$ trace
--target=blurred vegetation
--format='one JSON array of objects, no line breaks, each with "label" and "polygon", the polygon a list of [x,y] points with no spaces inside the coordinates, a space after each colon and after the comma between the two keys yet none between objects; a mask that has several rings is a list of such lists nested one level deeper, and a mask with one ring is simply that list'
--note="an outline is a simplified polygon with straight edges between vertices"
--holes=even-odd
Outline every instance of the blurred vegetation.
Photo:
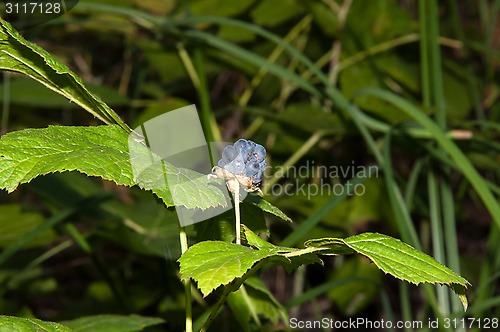
[{"label": "blurred vegetation", "polygon": [[[306,238],[350,235],[373,230],[397,237],[426,252],[471,281],[469,310],[464,315],[460,303],[443,287],[413,287],[386,276],[367,261],[355,256],[325,259],[325,268],[312,265],[287,275],[282,268],[265,268],[247,289],[256,312],[247,312],[236,295],[212,326],[217,331],[286,329],[288,322],[279,321],[282,303],[289,316],[304,319],[363,317],[373,320],[423,320],[435,317],[500,317],[499,165],[500,159],[500,1],[313,0],[247,0],[235,1],[207,0],[165,1],[81,1],[70,12],[50,22],[21,32],[25,38],[38,44],[65,63],[132,127],[163,113],[190,104],[197,104],[207,141],[231,141],[246,137],[267,147],[269,169],[264,185],[265,197],[294,220],[293,225],[254,211],[256,224],[264,231],[264,220],[270,228],[269,239],[276,244],[301,246]],[[167,209],[148,193],[72,173],[42,176],[12,193],[0,192],[0,313],[58,321],[96,314],[130,313],[163,318],[166,323],[157,330],[182,331],[184,324],[184,291],[178,276],[179,234],[175,209]],[[29,78],[3,71],[0,99],[3,104],[1,133],[46,125],[97,125],[100,121]],[[342,183],[361,180],[366,190],[362,196],[335,195],[326,190],[311,196],[301,193],[288,195],[273,189],[275,184],[298,186]],[[190,240],[234,238],[232,217],[228,215],[190,230]],[[312,172],[316,166],[345,167],[379,165],[378,177],[351,180],[352,174],[333,178]],[[201,317],[218,294],[204,298],[194,290],[194,318]],[[308,178],[274,172],[280,167],[309,167]]]}]

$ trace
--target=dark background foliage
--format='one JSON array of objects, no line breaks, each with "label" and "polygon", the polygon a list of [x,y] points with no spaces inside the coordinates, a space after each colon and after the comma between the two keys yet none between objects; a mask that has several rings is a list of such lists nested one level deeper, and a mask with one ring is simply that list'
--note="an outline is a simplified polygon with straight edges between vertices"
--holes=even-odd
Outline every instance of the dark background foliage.
[{"label": "dark background foliage", "polygon": [[[471,281],[469,317],[499,317],[498,272],[500,267],[498,233],[491,214],[453,160],[426,134],[413,134],[409,128],[419,127],[413,118],[394,105],[374,96],[360,95],[360,89],[373,87],[400,95],[434,120],[454,141],[474,165],[498,200],[500,107],[499,92],[500,1],[428,1],[429,5],[403,0],[350,1],[330,0],[152,1],[117,0],[111,1],[82,1],[68,13],[45,24],[21,31],[25,38],[40,45],[71,68],[132,127],[158,115],[189,104],[197,104],[207,140],[231,142],[244,137],[266,146],[270,166],[264,182],[265,197],[294,220],[293,225],[251,210],[247,213],[262,230],[264,220],[270,228],[269,237],[272,243],[301,246],[306,238],[351,235],[370,230],[388,234],[413,244],[402,218],[407,212],[421,248]],[[165,318],[167,330],[181,331],[184,319],[184,295],[178,272],[179,243],[176,210],[166,208],[150,194],[74,173],[42,176],[12,193],[0,192],[0,247],[5,250],[34,230],[37,239],[26,242],[6,261],[0,253],[0,313],[58,321],[102,313],[132,313]],[[364,317],[373,320],[419,319],[423,321],[440,315],[462,317],[460,303],[446,291],[430,288],[440,301],[436,307],[422,287],[410,286],[385,275],[362,257],[327,258],[324,266],[308,266],[288,275],[281,267],[264,268],[259,277],[294,318],[305,319]],[[4,72],[1,85],[2,133],[26,128],[53,125],[97,125],[100,121],[27,77]],[[358,106],[364,116],[361,128],[368,128],[380,161],[351,113],[333,100],[323,97],[324,84],[298,59],[248,26],[220,24],[223,17],[255,25],[278,35],[314,62],[346,99]],[[363,180],[365,194],[342,198],[325,189],[350,180],[352,174],[337,177],[313,172],[318,166],[341,168],[380,165],[377,175]],[[233,239],[232,218],[231,213],[190,230],[190,239]],[[284,328],[288,322],[274,322],[279,309],[260,293],[251,295],[264,327],[270,330]],[[255,321],[241,322],[235,305],[228,307],[215,323],[214,330],[260,329]],[[217,297],[217,293],[205,299],[194,293],[194,316],[198,318]],[[279,166],[308,167],[307,176],[274,176]],[[288,184],[294,188],[326,188],[313,195],[297,191],[290,195],[278,190]],[[38,228],[70,209],[75,210],[68,219],[40,232]],[[321,95],[305,90],[293,78],[294,73]],[[267,65],[257,67],[252,56],[263,57]],[[390,198],[395,192],[401,193],[401,202]],[[280,66],[282,73],[272,73],[272,66]],[[183,24],[171,25],[172,20],[186,20]],[[219,41],[226,42],[228,49],[220,47]],[[247,54],[235,53],[240,46]]]}]

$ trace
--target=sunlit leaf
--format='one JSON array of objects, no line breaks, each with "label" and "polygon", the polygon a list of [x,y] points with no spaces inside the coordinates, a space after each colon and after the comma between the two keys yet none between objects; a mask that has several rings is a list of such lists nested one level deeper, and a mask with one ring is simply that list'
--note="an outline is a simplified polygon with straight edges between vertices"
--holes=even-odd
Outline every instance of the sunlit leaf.
[{"label": "sunlit leaf", "polygon": [[33,318],[26,318],[6,316],[0,315],[0,331],[32,332],[72,332],[72,330],[65,326],[52,322],[48,322]]},{"label": "sunlit leaf", "polygon": [[71,101],[77,104],[104,122],[110,124],[117,124],[126,130],[129,130],[128,126],[118,117],[118,115],[96,96],[91,93],[84,85],[81,79],[77,76],[65,65],[60,62],[46,51],[37,45],[26,40],[7,22],[0,18],[0,69],[18,72],[27,75],[41,83],[50,89],[62,95]]},{"label": "sunlit leaf", "polygon": [[376,233],[363,233],[358,235],[343,239],[339,238],[333,238],[315,239],[306,241],[305,245],[309,247],[322,248],[326,248],[330,249],[329,254],[336,254],[359,253],[369,258],[382,271],[402,280],[416,284],[425,283],[448,285],[457,293],[465,309],[467,308],[467,300],[465,294],[465,288],[469,285],[468,281],[438,262],[428,255],[397,239],[384,235]]},{"label": "sunlit leaf", "polygon": [[251,268],[269,261],[273,261],[283,265],[288,268],[295,268],[302,264],[315,263],[321,263],[320,259],[312,253],[323,249],[299,249],[275,246],[269,243],[265,246],[257,239],[258,237],[246,227],[244,227],[244,233],[250,247],[221,241],[208,241],[200,242],[190,247],[182,256],[179,260],[181,274],[183,279],[191,278],[197,282],[198,287],[205,296],[221,285],[226,285],[247,274]]},{"label": "sunlit leaf", "polygon": [[65,321],[61,323],[69,327],[74,332],[131,332],[140,331],[149,326],[157,325],[163,323],[163,320],[159,318],[145,317],[134,315],[127,316],[113,315],[97,315],[95,316],[90,316],[78,318],[70,321]]}]

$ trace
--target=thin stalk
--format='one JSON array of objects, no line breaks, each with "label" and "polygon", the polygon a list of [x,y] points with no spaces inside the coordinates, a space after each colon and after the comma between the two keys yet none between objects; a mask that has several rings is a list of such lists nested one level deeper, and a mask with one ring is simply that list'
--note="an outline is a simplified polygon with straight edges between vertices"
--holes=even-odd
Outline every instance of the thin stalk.
[{"label": "thin stalk", "polygon": [[[454,209],[454,200],[449,176],[450,172],[450,168],[444,165],[442,174],[437,180],[439,195],[438,201],[441,205],[442,216],[442,222],[440,226],[444,232],[443,237],[438,240],[442,250],[446,249],[446,255],[443,254],[442,263],[450,266],[455,272],[460,273],[460,268],[456,235],[456,225]],[[437,123],[441,129],[446,130],[447,125],[445,100],[440,47],[437,41],[439,34],[438,2],[434,0],[435,1],[427,2],[430,19],[428,32],[430,41],[430,77],[431,75],[434,91],[434,103],[436,107],[436,113],[435,118]],[[447,293],[445,299],[446,310],[445,314],[449,314],[450,310],[450,305],[449,298],[453,293],[449,290],[442,290]],[[457,312],[461,309],[461,304],[458,298],[453,296],[453,306]],[[439,148],[440,155],[445,156],[445,152]]]},{"label": "thin stalk", "polygon": [[421,173],[422,167],[422,161],[423,160],[419,159],[414,163],[414,165],[411,171],[407,184],[405,194],[405,203],[408,208],[409,211],[413,210],[412,209],[414,199],[419,177]]},{"label": "thin stalk", "polygon": [[[303,295],[305,281],[306,275],[306,270],[305,266],[300,266],[296,271],[295,273],[293,285],[293,299],[297,298]],[[296,306],[297,307],[292,308],[290,312],[290,316],[293,317],[298,317],[300,312],[300,307]]]},{"label": "thin stalk", "polygon": [[[468,91],[473,102],[477,118],[481,120],[486,120],[483,107],[479,93],[480,89],[478,85],[469,61],[466,61],[469,55],[469,52],[467,48],[464,47],[458,50],[460,56],[463,60],[463,66],[465,66],[467,83],[468,87]],[[463,26],[461,23],[457,4],[457,0],[448,0],[449,5],[448,6],[451,10],[451,16],[454,29],[458,39],[463,45],[466,40],[464,31]]]},{"label": "thin stalk", "polygon": [[183,44],[181,43],[177,43],[176,48],[177,46],[178,53],[181,60],[188,75],[192,82],[194,87],[198,90],[200,86],[200,79],[197,73],[192,61]]},{"label": "thin stalk", "polygon": [[[413,33],[406,35],[389,40],[373,46],[343,59],[339,62],[338,67],[339,72],[346,68],[366,59],[371,56],[388,51],[398,46],[404,45],[416,42],[420,40],[420,35],[417,33]],[[463,41],[455,40],[443,37],[439,37],[438,41],[440,45],[459,50],[463,49]],[[324,54],[314,63],[317,68],[323,68],[330,60],[332,51],[329,51]],[[301,77],[305,79],[310,79],[313,73],[309,68],[301,73]],[[311,79],[312,82],[317,82],[319,79]]]},{"label": "thin stalk", "polygon": [[221,135],[215,118],[211,108],[210,95],[204,65],[204,58],[202,50],[199,48],[194,48],[194,61],[198,79],[199,83],[198,91],[200,100],[201,112],[201,119],[207,142],[212,142],[221,141]]},{"label": "thin stalk", "polygon": [[[257,87],[268,72],[267,68],[260,68],[256,75],[252,79],[249,85],[238,100],[238,106],[243,109],[248,103],[254,92],[255,87]],[[303,30],[310,26],[312,19],[312,15],[307,15],[295,26],[290,31],[284,38],[283,41],[290,42],[298,39]],[[259,116],[251,123],[242,135],[244,137],[251,137],[264,122],[263,116]],[[283,47],[278,44],[268,57],[267,60],[272,63],[275,63],[284,51]],[[292,60],[296,60],[294,57]]]},{"label": "thin stalk", "polygon": [[[386,291],[382,290],[381,289],[380,296],[380,297],[384,314],[384,318],[389,321],[395,321],[394,312],[395,312],[390,302],[389,296],[388,296]],[[387,329],[389,331],[395,331],[393,326]]]},{"label": "thin stalk", "polygon": [[401,192],[395,179],[391,155],[391,142],[392,138],[391,133],[387,133],[383,147],[383,159],[381,163],[382,164],[385,176],[385,180],[389,198],[393,212],[397,220],[399,230],[404,241],[411,244],[417,249],[422,251],[422,246],[411,218],[409,209],[405,202]]},{"label": "thin stalk", "polygon": [[[430,211],[431,230],[433,247],[433,255],[438,262],[445,264],[445,258],[444,247],[442,241],[443,236],[442,231],[441,214],[437,181],[432,170],[428,172],[428,192]],[[447,289],[438,285],[436,289],[438,300],[440,310],[444,316],[449,316],[449,299]]]},{"label": "thin stalk", "polygon": [[372,56],[382,52],[388,51],[398,46],[407,44],[412,43],[418,41],[420,37],[418,33],[410,33],[412,34],[405,35],[373,46],[357,53],[351,56],[346,58],[339,63],[339,71],[340,71],[365,59],[370,56]]},{"label": "thin stalk", "polygon": [[253,301],[248,294],[246,290],[246,288],[244,284],[242,284],[239,289],[240,289],[243,298],[246,303],[251,314],[252,318],[260,330],[262,328],[262,324],[257,313],[256,308]]},{"label": "thin stalk", "polygon": [[427,42],[429,43],[429,58],[430,62],[428,70],[431,78],[431,82],[433,90],[433,101],[436,108],[436,113],[435,118],[437,123],[442,129],[446,129],[446,114],[444,92],[442,70],[440,46],[437,41],[439,34],[437,7],[438,5],[436,0],[424,1],[428,6],[429,17],[428,24],[428,34],[429,34]]},{"label": "thin stalk", "polygon": [[236,224],[235,228],[236,236],[236,244],[241,244],[241,238],[240,231],[241,227],[240,214],[240,200],[239,187],[239,183],[237,179],[233,179],[234,187],[235,190],[233,194],[235,206],[235,214]]},{"label": "thin stalk", "polygon": [[[479,304],[485,301],[487,301],[493,292],[494,285],[491,281],[491,275],[495,272],[493,272],[495,257],[499,254],[496,252],[500,237],[500,232],[498,227],[491,226],[488,242],[487,250],[485,258],[482,264],[479,279],[478,285],[481,285],[477,291],[477,296],[474,302]],[[480,317],[484,317],[485,313],[481,313]]]},{"label": "thin stalk", "polygon": [[29,263],[25,268],[25,270],[28,270],[37,266],[68,248],[69,248],[73,245],[73,241],[71,240],[67,240],[63,242],[45,252]]},{"label": "thin stalk", "polygon": [[[439,34],[439,23],[437,11],[438,2],[433,1],[421,1],[419,5],[421,37],[422,95],[424,107],[428,108],[434,105],[436,112],[434,118],[439,128],[446,130],[446,113],[443,82],[440,46],[438,42]],[[430,215],[433,249],[436,260],[443,264],[447,263],[444,241],[446,242],[449,255],[457,256],[455,223],[453,203],[442,206],[443,202],[450,203],[453,199],[450,186],[447,182],[450,169],[445,165],[443,169],[444,178],[437,178],[434,169],[430,169],[427,177]],[[440,311],[447,317],[450,313],[450,291],[437,285],[436,289]],[[444,151],[439,147],[438,156],[445,156]],[[445,222],[447,232],[443,232]],[[457,272],[457,265],[454,269]]]},{"label": "thin stalk", "polygon": [[216,303],[212,308],[208,317],[201,329],[200,332],[206,332],[208,328],[219,313],[223,304],[224,304],[227,298],[230,293],[237,290],[244,282],[247,279],[256,271],[262,266],[262,261],[256,264],[241,277],[235,280],[231,283],[225,286],[223,292],[221,296]]},{"label": "thin stalk", "polygon": [[425,1],[420,1],[419,6],[420,40],[420,56],[421,76],[422,88],[421,86],[422,93],[423,105],[425,108],[429,108],[431,104],[431,93],[429,73],[429,61],[428,57],[427,22],[426,8],[427,2]]},{"label": "thin stalk", "polygon": [[[340,38],[336,38],[332,46],[330,62],[330,66],[328,74],[328,78],[330,82],[334,85],[336,85],[338,77],[340,70],[338,66],[342,49],[342,43]],[[337,34],[342,34],[344,30],[345,25],[349,10],[352,4],[353,0],[344,0],[343,4],[339,9],[336,15],[337,15],[338,24],[337,29]],[[334,7],[332,7],[332,11],[335,11]]]},{"label": "thin stalk", "polygon": [[[247,105],[250,99],[253,94],[255,87],[257,87],[268,72],[267,68],[260,68],[257,73],[252,79],[249,85],[238,100],[238,106],[243,107]],[[297,39],[300,34],[305,28],[309,26],[312,20],[312,16],[308,15],[303,18],[298,24],[291,29],[289,33],[285,36],[283,40],[287,42],[290,42]],[[275,63],[284,51],[284,47],[277,45],[268,57],[267,60],[272,63]]]},{"label": "thin stalk", "polygon": [[[402,317],[404,321],[413,321],[412,317],[410,296],[409,295],[409,287],[408,283],[404,282],[399,282],[401,310]],[[410,330],[405,328],[405,332]]]},{"label": "thin stalk", "polygon": [[[191,280],[189,279],[184,280],[185,300],[185,311],[186,315],[185,322],[185,332],[193,332],[192,325],[192,307],[191,284]],[[181,247],[181,253],[183,254],[187,251],[188,247],[188,243],[187,236],[185,229],[185,227],[180,226],[179,231],[179,235]]]},{"label": "thin stalk", "polygon": [[[192,332],[192,306],[191,283],[191,279],[187,279],[183,281],[185,293],[185,311],[186,315],[185,322],[185,332]],[[184,254],[188,249],[188,241],[186,232],[185,228],[179,224],[179,237],[181,248],[181,254]],[[147,133],[143,124],[141,124],[141,128],[145,139],[146,146],[150,149],[150,145]],[[165,162],[162,160],[161,162],[162,166],[164,181],[165,185],[168,183],[166,173]],[[150,158],[152,160],[152,152],[153,151],[149,150]]]},{"label": "thin stalk", "polygon": [[224,289],[223,293],[214,306],[213,306],[207,319],[203,325],[200,331],[201,332],[206,332],[213,321],[216,318],[220,311],[228,296],[231,292],[232,291],[230,285],[224,287]]},{"label": "thin stalk", "polygon": [[291,156],[273,176],[273,177],[266,182],[263,187],[263,191],[266,195],[269,189],[273,185],[283,177],[287,170],[302,158],[311,148],[315,146],[318,141],[325,135],[325,131],[317,131]]},{"label": "thin stalk", "polygon": [[[460,260],[458,250],[458,244],[456,232],[455,212],[453,192],[450,183],[450,179],[448,174],[446,174],[441,183],[441,199],[443,214],[445,247],[446,251],[446,263],[455,273],[460,273]],[[459,299],[455,296],[453,296],[451,291],[447,291],[451,297],[452,301],[451,303],[453,312],[460,312],[463,308]],[[449,174],[449,168],[445,171]]]},{"label": "thin stalk", "polygon": [[491,65],[492,51],[491,53],[492,48],[491,41],[491,31],[490,26],[494,13],[492,13],[488,5],[488,2],[483,0],[477,2],[479,8],[480,20],[482,24],[482,27],[484,35],[483,45],[484,47],[484,62],[486,65],[486,82],[491,82],[493,75],[493,69]]}]

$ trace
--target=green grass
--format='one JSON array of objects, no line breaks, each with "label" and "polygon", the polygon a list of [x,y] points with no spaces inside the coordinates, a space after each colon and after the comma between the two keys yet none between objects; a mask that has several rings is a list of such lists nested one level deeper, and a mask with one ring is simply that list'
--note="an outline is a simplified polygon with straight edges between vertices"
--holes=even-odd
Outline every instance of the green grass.
[{"label": "green grass", "polygon": [[[195,15],[203,6],[202,1],[191,1],[168,8],[148,8],[147,4],[117,6],[84,1],[58,20],[23,32],[23,36],[44,46],[85,79],[105,85],[128,96],[130,105],[115,107],[120,119],[94,100],[80,102],[109,123],[132,124],[139,115],[154,114],[186,104],[196,104],[207,141],[235,140],[243,136],[266,146],[271,167],[263,187],[267,199],[294,219],[292,225],[254,212],[252,221],[265,220],[271,231],[261,235],[281,246],[301,246],[304,238],[354,235],[367,229],[395,236],[424,251],[471,281],[470,307],[464,317],[499,317],[500,309],[498,293],[500,220],[498,159],[500,127],[498,84],[497,18],[500,2],[421,1],[411,4],[387,0],[360,4],[362,0],[297,2],[288,18],[284,10],[269,11],[269,17],[255,17],[253,11],[262,1],[237,9],[227,16]],[[37,211],[45,217],[43,223],[29,230],[13,244],[0,246],[0,311],[13,315],[45,318],[41,303],[29,299],[41,298],[54,303],[53,319],[58,321],[97,313],[132,313],[166,318],[168,329],[184,329],[184,304],[192,302],[193,330],[198,331],[210,315],[207,306],[216,303],[221,292],[204,299],[181,285],[176,262],[179,231],[165,226],[175,223],[175,212],[141,192],[86,178],[78,181],[63,175],[51,175],[42,186],[36,179],[12,194],[0,193],[1,204],[20,204],[24,211]],[[362,287],[373,282],[358,276],[336,278],[328,271],[347,272],[349,259],[325,258],[326,270],[309,267],[282,277],[271,268],[259,273],[289,312],[300,317],[313,310],[319,318],[328,315],[394,319],[427,319],[433,317],[463,317],[461,303],[444,288],[431,286],[415,287],[384,278],[375,297]],[[284,170],[314,161],[318,166],[349,165],[353,159],[357,165],[376,165],[380,168],[381,185],[372,189],[383,194],[380,201],[361,200],[357,203],[346,195],[308,198],[297,195],[271,196],[272,185],[296,184]],[[2,82],[2,133],[28,127],[44,127],[51,124],[94,125],[100,121],[82,112],[61,108],[60,104],[26,105],[10,98],[11,83],[18,78],[4,71]],[[242,323],[232,313],[241,308],[222,306],[225,314],[214,317],[213,327],[257,331],[277,324],[255,314],[270,303],[260,301],[251,291],[246,295],[255,306],[248,323]],[[184,248],[201,238],[224,239],[234,232],[231,216],[211,221],[210,226],[186,228]],[[311,115],[291,112],[298,104],[317,109],[336,128],[316,128]],[[49,228],[56,230],[59,240],[33,248],[29,243]],[[363,178],[330,179],[311,174],[300,183],[370,182]],[[345,311],[339,289],[368,300]],[[294,294],[280,293],[280,284],[294,285]],[[339,25],[336,19],[342,9],[347,11],[346,21]],[[76,297],[63,282],[80,287]],[[327,303],[329,310],[319,311],[317,302]],[[334,42],[340,46],[339,59],[335,59]],[[109,212],[112,203],[121,214]],[[44,288],[43,284],[55,284],[54,289]],[[12,295],[24,301],[12,302]]]}]

